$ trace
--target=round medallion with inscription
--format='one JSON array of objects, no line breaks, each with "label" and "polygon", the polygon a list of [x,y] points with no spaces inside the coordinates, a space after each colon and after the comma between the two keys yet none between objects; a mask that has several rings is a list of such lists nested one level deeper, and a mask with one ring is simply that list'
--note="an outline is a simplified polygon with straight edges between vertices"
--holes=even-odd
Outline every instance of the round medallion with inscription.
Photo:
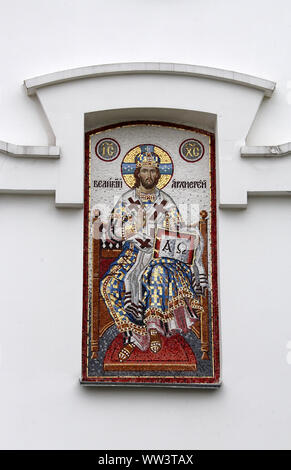
[{"label": "round medallion with inscription", "polygon": [[104,138],[100,140],[96,144],[95,148],[95,152],[97,156],[98,157],[102,160],[105,161],[110,162],[114,160],[119,156],[120,152],[120,146],[117,141],[111,138]]},{"label": "round medallion with inscription", "polygon": [[181,156],[185,161],[190,162],[196,162],[200,160],[203,156],[205,151],[203,144],[199,141],[195,139],[188,139],[184,141],[183,141],[180,146],[179,148],[179,152]]}]

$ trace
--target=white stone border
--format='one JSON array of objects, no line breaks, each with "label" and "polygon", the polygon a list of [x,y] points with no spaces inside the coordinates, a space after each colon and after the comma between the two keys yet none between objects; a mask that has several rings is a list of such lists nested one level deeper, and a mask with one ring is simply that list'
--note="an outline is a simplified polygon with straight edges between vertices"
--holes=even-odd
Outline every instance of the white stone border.
[{"label": "white stone border", "polygon": [[7,154],[14,157],[22,157],[45,158],[49,158],[56,159],[60,158],[60,148],[56,146],[33,146],[17,145],[2,141],[0,141],[0,152]]},{"label": "white stone border", "polygon": [[279,145],[273,146],[245,146],[241,148],[241,157],[278,157],[285,156],[291,153],[291,142],[290,142]]},{"label": "white stone border", "polygon": [[44,75],[29,79],[23,81],[28,95],[34,95],[37,89],[47,86],[85,78],[101,77],[113,75],[136,74],[165,74],[182,75],[201,78],[206,78],[228,82],[253,88],[263,91],[266,97],[270,97],[275,89],[275,82],[270,81],[249,75],[226,70],[203,66],[171,63],[141,62],[135,63],[124,63],[99,65],[84,67],[66,70]]}]

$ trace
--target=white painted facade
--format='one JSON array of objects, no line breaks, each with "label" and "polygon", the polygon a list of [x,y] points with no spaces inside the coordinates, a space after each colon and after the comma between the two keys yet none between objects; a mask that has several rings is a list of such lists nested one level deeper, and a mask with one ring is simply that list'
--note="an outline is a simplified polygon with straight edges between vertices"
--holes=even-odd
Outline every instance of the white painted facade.
[{"label": "white painted facade", "polygon": [[[239,5],[227,0],[220,2],[160,1],[83,1],[22,2],[16,0],[2,6],[5,20],[1,30],[2,73],[0,80],[1,115],[0,120],[0,147],[1,283],[0,312],[1,448],[96,449],[290,448],[290,402],[291,375],[290,360],[291,318],[288,292],[291,263],[289,244],[291,226],[290,211],[291,71],[289,61],[291,9],[287,1],[279,0],[273,12],[271,1],[248,0]],[[83,194],[84,116],[88,127],[126,120],[155,119],[202,127],[215,132],[218,162],[219,208],[218,215],[222,376],[223,386],[218,390],[85,389],[79,383],[81,362]],[[136,423],[130,444],[124,430],[130,414]]]}]

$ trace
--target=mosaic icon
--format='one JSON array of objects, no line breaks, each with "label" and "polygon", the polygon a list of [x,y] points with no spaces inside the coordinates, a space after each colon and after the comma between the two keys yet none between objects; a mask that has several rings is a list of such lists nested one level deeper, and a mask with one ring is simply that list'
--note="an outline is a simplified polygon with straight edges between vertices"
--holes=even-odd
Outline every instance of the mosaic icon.
[{"label": "mosaic icon", "polygon": [[[207,131],[178,126],[171,123],[144,122],[140,123],[120,123],[101,129],[90,130],[86,135],[84,201],[84,277],[83,306],[82,384],[106,385],[201,386],[220,386],[220,376],[216,234],[216,184],[214,135]],[[110,145],[117,138],[122,144],[122,159],[107,166],[100,160],[109,161],[118,157],[118,148]],[[191,163],[205,154],[200,164],[198,173]],[[172,180],[175,162],[178,180]],[[189,160],[180,157],[179,146]],[[194,151],[193,142],[201,147]]]}]

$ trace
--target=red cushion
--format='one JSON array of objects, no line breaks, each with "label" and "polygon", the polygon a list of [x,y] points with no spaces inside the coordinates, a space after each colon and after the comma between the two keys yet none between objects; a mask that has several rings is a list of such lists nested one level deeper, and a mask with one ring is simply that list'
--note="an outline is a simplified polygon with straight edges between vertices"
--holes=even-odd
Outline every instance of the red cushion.
[{"label": "red cushion", "polygon": [[168,338],[162,336],[162,349],[156,354],[149,349],[146,351],[142,351],[136,347],[126,361],[121,363],[119,360],[118,355],[123,346],[123,339],[122,334],[119,334],[113,341],[107,350],[104,361],[104,370],[160,370],[176,371],[177,370],[196,370],[197,362],[194,354],[191,348],[184,338],[180,335],[176,335]]}]

